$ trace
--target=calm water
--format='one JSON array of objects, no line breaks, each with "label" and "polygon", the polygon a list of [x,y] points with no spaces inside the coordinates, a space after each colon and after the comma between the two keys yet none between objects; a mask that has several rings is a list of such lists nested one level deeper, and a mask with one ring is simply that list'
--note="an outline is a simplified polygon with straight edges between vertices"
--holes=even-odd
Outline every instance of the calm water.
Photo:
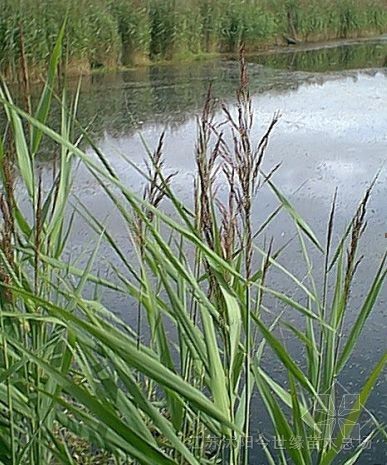
[{"label": "calm water", "polygon": [[[274,179],[323,241],[330,204],[335,188],[340,189],[336,229],[336,239],[343,230],[375,173],[381,171],[368,210],[369,222],[363,242],[363,252],[366,256],[358,272],[356,285],[351,296],[351,313],[346,322],[346,332],[355,319],[365,292],[387,246],[387,169],[387,37],[360,43],[348,43],[335,46],[289,49],[280,53],[249,57],[249,68],[255,115],[254,131],[257,138],[261,136],[276,110],[281,110],[282,117],[271,140],[265,161],[267,169],[282,161],[282,167]],[[122,159],[123,154],[142,166],[145,152],[138,133],[139,128],[151,148],[155,147],[160,133],[166,129],[165,153],[168,169],[179,172],[173,186],[184,201],[191,202],[196,117],[199,113],[209,82],[213,82],[213,91],[220,101],[233,104],[238,80],[238,63],[233,59],[219,59],[214,61],[192,63],[187,65],[154,67],[116,74],[103,74],[90,77],[83,82],[80,113],[80,119],[85,123],[94,119],[93,129],[99,145],[130,186],[139,191],[142,182]],[[387,291],[385,287],[375,311],[370,317],[352,360],[340,380],[347,392],[358,393],[358,381],[364,378],[386,348],[387,313],[386,309]],[[108,222],[110,232],[130,250],[126,230],[94,180],[80,170],[76,178],[74,191],[94,214]],[[382,421],[387,421],[386,378],[380,380],[368,406]],[[294,236],[294,230],[288,218],[283,214],[266,235],[273,235],[278,246]],[[256,199],[254,217],[258,225],[277,205],[270,192],[262,191]],[[77,256],[92,236],[82,221],[77,220],[72,239],[72,255]],[[300,264],[300,252],[296,244],[288,249],[281,261],[302,279],[306,268]],[[385,444],[375,441],[360,464],[387,464],[387,454]],[[107,295],[105,299],[108,307],[130,321],[134,319],[130,304]],[[253,406],[255,412],[254,430],[269,432],[268,422],[258,399]],[[101,249],[101,272],[111,274],[106,264],[114,260],[109,251]],[[297,294],[282,277],[272,276],[272,286]],[[299,354],[297,343],[285,333],[286,343],[292,353]],[[252,463],[259,465],[266,463],[258,449]],[[280,369],[268,363],[268,369],[281,377]],[[42,163],[42,170],[51,170],[51,162]],[[315,272],[319,274],[320,262],[317,257]]]}]

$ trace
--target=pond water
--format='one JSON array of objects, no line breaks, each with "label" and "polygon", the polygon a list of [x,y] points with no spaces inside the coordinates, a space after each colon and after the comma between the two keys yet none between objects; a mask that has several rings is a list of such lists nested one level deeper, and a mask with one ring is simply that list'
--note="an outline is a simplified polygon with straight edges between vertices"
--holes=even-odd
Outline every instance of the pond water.
[{"label": "pond water", "polygon": [[[264,163],[268,169],[281,161],[282,166],[275,176],[275,181],[323,242],[333,192],[338,188],[338,204],[336,228],[336,239],[345,228],[365,190],[377,173],[380,173],[368,209],[368,225],[362,245],[365,258],[357,273],[357,284],[351,296],[351,313],[346,322],[346,332],[355,318],[365,292],[387,246],[387,75],[387,38],[312,47],[298,47],[248,58],[255,120],[254,133],[258,139],[264,132],[275,111],[280,110],[282,117],[272,136]],[[239,65],[235,59],[231,57],[174,66],[157,66],[119,73],[94,75],[85,79],[82,86],[80,120],[85,123],[94,119],[93,128],[98,144],[131,188],[140,190],[140,179],[122,158],[121,153],[142,166],[146,154],[138,130],[153,149],[161,132],[165,130],[165,153],[167,170],[179,171],[173,185],[183,200],[189,202],[192,196],[196,118],[200,111],[208,86],[212,81],[213,93],[220,100],[232,106],[239,77]],[[387,290],[384,286],[380,299],[361,336],[354,356],[340,381],[349,393],[358,393],[359,384],[386,349],[387,309]],[[111,212],[110,204],[94,181],[80,170],[75,183],[74,191],[94,214],[108,219],[110,233],[123,243],[128,242],[127,233],[122,224]],[[385,376],[379,382],[367,406],[383,421],[387,420],[387,403],[386,380]],[[274,197],[265,191],[256,199],[254,215],[257,225],[268,216],[275,204]],[[269,231],[279,246],[295,234],[290,222],[284,214]],[[359,464],[387,464],[386,446],[380,441],[375,441]],[[91,234],[80,219],[75,225],[72,241],[72,255],[80,253]],[[305,270],[299,264],[300,252],[296,245],[285,252],[284,261],[299,278]],[[107,297],[107,307],[133,322],[127,302]],[[258,400],[252,429],[265,431],[267,419]],[[266,462],[258,449],[251,463],[262,465]],[[101,260],[113,260],[108,251],[101,250]],[[290,336],[287,341],[288,349],[297,353]],[[279,282],[272,284],[287,288],[287,284]],[[277,366],[269,366],[274,372]]]}]

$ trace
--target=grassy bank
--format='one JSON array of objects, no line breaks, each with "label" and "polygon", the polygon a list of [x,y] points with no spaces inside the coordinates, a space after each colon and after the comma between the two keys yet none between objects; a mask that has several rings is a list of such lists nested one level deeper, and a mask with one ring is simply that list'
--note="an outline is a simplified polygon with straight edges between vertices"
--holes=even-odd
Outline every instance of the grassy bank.
[{"label": "grassy bank", "polygon": [[246,0],[189,0],[182,2],[170,0],[57,0],[54,5],[51,0],[1,0],[2,12],[0,19],[0,70],[9,77],[16,78],[25,63],[35,74],[44,68],[58,29],[67,15],[67,28],[64,43],[65,51],[64,60],[70,72],[88,72],[91,68],[127,66],[148,63],[152,61],[185,59],[212,53],[235,51],[243,41],[248,50],[283,42],[283,35],[306,41],[312,41],[363,36],[387,31],[387,8],[384,0]]},{"label": "grassy bank", "polygon": [[[362,260],[362,238],[366,224],[367,208],[374,182],[367,190],[347,227],[339,234],[335,226],[337,197],[333,198],[325,233],[319,238],[274,183],[278,165],[264,172],[263,159],[279,118],[277,114],[259,141],[252,138],[253,110],[249,92],[247,70],[243,58],[235,108],[224,107],[221,127],[215,119],[216,100],[209,90],[198,124],[195,148],[196,175],[191,206],[183,205],[173,189],[173,176],[165,172],[163,135],[153,151],[143,144],[148,167],[127,165],[144,176],[144,192],[131,192],[89,136],[77,123],[77,96],[71,103],[61,96],[62,122],[57,132],[46,126],[61,48],[59,40],[51,61],[49,77],[38,106],[25,111],[15,106],[4,82],[0,90],[0,102],[9,125],[0,142],[1,210],[0,287],[0,464],[8,465],[76,464],[153,465],[248,465],[251,422],[267,410],[269,443],[259,437],[253,438],[270,465],[354,465],[371,440],[387,438],[379,419],[367,413],[368,432],[348,452],[347,443],[387,362],[386,354],[359,373],[361,385],[345,412],[339,429],[331,420],[339,392],[336,383],[349,363],[386,279],[386,256],[381,257],[362,299],[354,309],[350,290],[359,285],[356,272]],[[73,165],[81,166],[97,183],[126,228],[124,244],[116,238],[109,222],[97,217],[72,194]],[[72,215],[79,216],[96,238],[74,257],[65,253],[71,246]],[[278,248],[276,240],[264,240],[268,227],[283,214],[291,219],[295,240]],[[251,210],[263,189],[268,189],[276,200],[276,209],[254,229]],[[58,162],[51,176],[42,179],[37,161],[48,139],[56,145]],[[301,277],[292,273],[283,258],[287,248],[296,246],[302,266]],[[117,318],[113,304],[104,298],[108,292],[125,301],[131,318]],[[290,293],[273,286],[272,273],[292,283]],[[285,345],[289,336],[299,348],[302,360],[296,359]],[[105,260],[96,268],[101,249],[110,250],[111,264]],[[284,377],[267,370],[267,359],[274,360]],[[347,313],[357,312],[348,334],[344,330]],[[263,403],[259,412],[251,407],[258,397]],[[86,139],[89,150],[82,150],[82,138]],[[87,256],[83,266],[78,255]]]}]

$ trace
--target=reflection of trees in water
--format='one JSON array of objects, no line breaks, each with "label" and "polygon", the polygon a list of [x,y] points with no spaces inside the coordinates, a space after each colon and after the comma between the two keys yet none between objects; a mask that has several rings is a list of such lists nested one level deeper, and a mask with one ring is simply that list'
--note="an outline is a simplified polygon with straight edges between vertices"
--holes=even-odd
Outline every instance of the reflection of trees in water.
[{"label": "reflection of trees in water", "polygon": [[312,72],[334,71],[340,69],[357,69],[371,67],[382,67],[386,65],[387,55],[387,42],[381,42],[380,45],[374,44],[342,45],[342,46],[322,48],[317,50],[287,52],[278,54],[258,56],[255,61],[260,64],[275,68],[297,70]]},{"label": "reflection of trees in water", "polygon": [[[123,74],[119,74],[115,76],[116,81],[114,86],[107,89],[102,82],[92,87],[81,99],[82,107],[80,113],[80,117],[84,124],[96,115],[96,119],[93,125],[94,135],[99,136],[105,131],[113,135],[130,134],[144,124],[157,124],[169,129],[174,129],[188,121],[196,113],[200,111],[210,82],[213,81],[213,93],[218,99],[227,101],[234,98],[238,80],[238,64],[227,62],[212,70],[205,66],[201,69],[202,74],[197,70],[185,73],[181,69],[177,74],[167,68],[160,70],[151,69],[147,77],[147,81],[138,82]],[[251,91],[255,93],[268,92],[279,94],[295,90],[301,85],[323,83],[328,80],[342,78],[343,74],[325,74],[313,75],[301,72],[295,73],[267,70],[260,66],[252,65],[250,69]],[[359,72],[347,72],[348,76],[356,77]]]},{"label": "reflection of trees in water", "polygon": [[[237,61],[223,60],[216,60],[186,64],[145,67],[119,73],[96,74],[83,78],[82,91],[78,116],[81,123],[86,128],[93,120],[92,129],[95,137],[99,137],[105,132],[115,135],[134,133],[143,123],[152,124],[159,124],[166,128],[173,129],[188,121],[196,113],[200,111],[210,82],[213,82],[213,93],[218,99],[226,101],[234,97],[239,78],[239,65]],[[265,92],[280,93],[296,90],[301,84],[322,83],[329,79],[341,77],[343,73],[311,75],[300,71],[331,71],[339,69],[360,68],[366,66],[383,66],[386,59],[387,44],[378,46],[373,43],[353,46],[344,46],[308,51],[267,55],[248,59],[256,62],[250,64],[251,91],[255,93]],[[58,106],[53,110],[51,124],[59,129],[60,111]],[[68,85],[70,93],[74,93],[78,80],[72,80]],[[52,155],[54,148],[47,147],[47,155]],[[349,74],[356,76],[356,72]]]},{"label": "reflection of trees in water", "polygon": [[[133,121],[160,124],[172,128],[182,124],[201,108],[209,83],[213,81],[213,92],[219,99],[226,100],[235,95],[239,77],[239,66],[237,62],[221,60],[170,66],[154,66],[112,75],[100,75],[92,78],[84,85],[84,93],[88,93],[89,99],[82,98],[81,118],[86,120],[98,115],[93,128],[98,135],[102,129],[118,134],[134,130]],[[290,74],[285,70],[315,72],[351,69],[375,66],[383,66],[386,59],[387,44],[364,43],[308,51],[276,54],[257,57],[255,61],[258,66],[252,65],[250,69],[251,85],[252,92],[261,92],[265,91],[286,92],[310,81],[315,82],[315,78],[301,73]],[[277,72],[270,68],[284,69]]]}]

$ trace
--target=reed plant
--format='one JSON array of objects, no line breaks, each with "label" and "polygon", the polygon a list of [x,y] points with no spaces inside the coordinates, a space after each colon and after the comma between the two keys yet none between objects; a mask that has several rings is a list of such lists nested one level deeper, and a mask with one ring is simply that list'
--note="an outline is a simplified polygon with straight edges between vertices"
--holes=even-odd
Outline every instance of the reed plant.
[{"label": "reed plant", "polygon": [[56,0],[54,9],[50,0],[22,0],[18,1],[2,0],[3,12],[0,19],[0,71],[14,81],[20,75],[23,39],[25,44],[25,59],[37,79],[46,66],[52,44],[64,17],[69,19],[64,44],[65,50],[63,61],[73,73],[85,73],[96,67],[114,68],[148,63],[152,61],[184,58],[217,52],[237,52],[242,41],[250,52],[266,46],[283,43],[283,37],[290,36],[301,41],[313,41],[381,34],[387,30],[387,12],[384,0],[310,0],[250,0],[241,2],[234,0],[192,0],[181,2],[170,0],[119,0],[115,1],[91,0]]},{"label": "reed plant", "polygon": [[[163,136],[154,152],[144,144],[148,168],[127,163],[145,178],[143,194],[131,192],[86,131],[76,122],[77,94],[70,105],[64,92],[61,102],[62,120],[60,131],[50,128],[48,120],[64,33],[62,29],[52,56],[48,79],[37,108],[27,112],[14,104],[6,83],[2,84],[0,99],[9,125],[0,145],[3,194],[0,203],[3,218],[0,257],[0,341],[2,356],[0,363],[0,464],[80,464],[74,448],[74,438],[87,445],[85,455],[103,453],[107,464],[249,464],[248,440],[253,414],[251,407],[253,396],[259,395],[270,417],[274,438],[285,446],[279,452],[262,443],[269,464],[325,465],[355,463],[370,439],[387,436],[381,420],[370,414],[371,431],[348,456],[344,448],[386,363],[386,354],[369,370],[339,430],[329,424],[337,392],[335,382],[349,361],[386,278],[386,256],[382,258],[347,337],[342,334],[361,255],[361,240],[366,224],[367,207],[374,183],[369,188],[338,243],[333,242],[337,199],[333,199],[325,240],[319,239],[274,181],[279,165],[264,171],[263,162],[270,138],[280,115],[276,115],[258,142],[252,135],[254,120],[246,63],[241,55],[241,78],[234,109],[222,104],[222,120],[216,119],[216,101],[210,88],[199,121],[195,151],[196,173],[193,207],[183,204],[173,189],[173,173],[165,171]],[[127,243],[117,241],[109,227],[78,200],[69,208],[73,164],[80,163],[98,183],[127,228]],[[306,279],[295,275],[280,261],[285,248],[259,240],[280,213],[286,213],[291,219],[307,271]],[[83,267],[64,255],[74,215],[80,215],[95,233],[93,249]],[[37,157],[47,139],[56,144],[59,161],[51,183],[43,182],[37,169]],[[262,188],[269,188],[279,205],[255,231],[252,220],[252,208]],[[109,291],[129,299],[131,312],[137,314],[134,325],[119,317],[100,296]],[[304,364],[292,357],[278,331],[286,328],[304,350]],[[109,248],[113,257],[108,278],[102,277],[95,268],[101,246]],[[271,286],[270,273],[280,272],[300,293],[298,297]],[[289,382],[282,383],[263,367],[267,356],[275,358]],[[314,277],[313,258],[317,252],[324,265],[322,276]],[[17,188],[21,184],[28,206],[21,207]],[[295,313],[304,321],[305,332],[291,321]],[[275,313],[272,299],[281,303],[287,311]],[[291,447],[293,438],[300,438],[300,448]],[[95,153],[82,149],[82,139]],[[226,187],[226,193],[219,194],[219,184]]]}]

